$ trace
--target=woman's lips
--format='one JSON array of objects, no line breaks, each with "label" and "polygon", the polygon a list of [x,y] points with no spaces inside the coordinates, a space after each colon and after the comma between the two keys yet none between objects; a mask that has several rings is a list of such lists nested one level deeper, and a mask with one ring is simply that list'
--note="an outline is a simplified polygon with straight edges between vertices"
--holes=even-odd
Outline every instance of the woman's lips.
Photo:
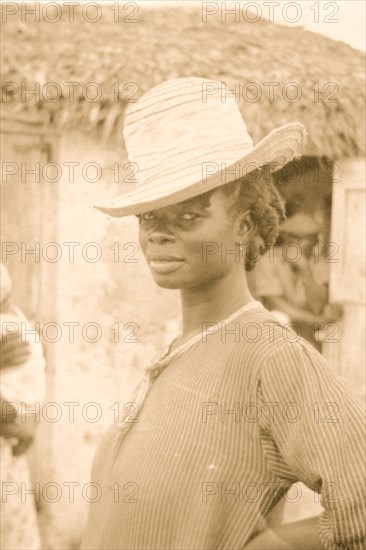
[{"label": "woman's lips", "polygon": [[162,274],[169,273],[181,267],[185,260],[173,259],[150,259],[149,264],[153,271],[157,273]]}]

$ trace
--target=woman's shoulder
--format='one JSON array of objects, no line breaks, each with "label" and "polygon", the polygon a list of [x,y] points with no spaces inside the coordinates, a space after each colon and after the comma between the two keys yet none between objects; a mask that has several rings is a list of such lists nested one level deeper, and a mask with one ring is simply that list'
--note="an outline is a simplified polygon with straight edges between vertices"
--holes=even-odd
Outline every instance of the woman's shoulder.
[{"label": "woman's shoulder", "polygon": [[236,327],[230,327],[231,332],[227,331],[228,335],[235,333],[239,345],[232,347],[231,354],[245,358],[245,364],[252,363],[259,371],[266,367],[273,370],[294,372],[302,365],[311,365],[315,368],[326,368],[326,362],[319,352],[299,334],[294,323],[283,323],[273,314],[260,304],[258,307],[238,317]]},{"label": "woman's shoulder", "polygon": [[340,395],[345,389],[344,380],[340,378],[332,366],[308,341],[299,336],[292,340],[293,335],[285,332],[268,351],[258,367],[258,380],[261,386],[266,389],[269,395],[282,395],[291,401],[290,396],[315,396],[327,389],[334,391]]},{"label": "woman's shoulder", "polygon": [[264,354],[270,354],[281,349],[286,349],[288,346],[298,342],[302,343],[303,341],[295,323],[285,321],[283,316],[279,317],[265,308],[260,302],[257,302],[257,307],[239,316],[237,320],[239,325],[236,330],[240,331],[241,341],[245,344],[257,344],[253,346],[260,355]]}]

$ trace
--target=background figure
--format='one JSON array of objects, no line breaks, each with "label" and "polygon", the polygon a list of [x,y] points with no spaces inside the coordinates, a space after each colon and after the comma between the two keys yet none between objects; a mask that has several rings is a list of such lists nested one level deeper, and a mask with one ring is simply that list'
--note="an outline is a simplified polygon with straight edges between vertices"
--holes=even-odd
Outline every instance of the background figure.
[{"label": "background figure", "polygon": [[328,295],[329,270],[322,253],[317,246],[319,234],[321,229],[317,222],[308,214],[298,212],[284,222],[281,227],[281,242],[260,259],[251,279],[252,293],[284,323],[293,322],[297,324],[296,331],[320,350],[324,324],[341,319],[342,309],[338,304],[328,304]]},{"label": "background figure", "polygon": [[31,326],[20,309],[11,303],[12,284],[10,276],[4,265],[1,263],[1,307],[0,311],[1,329],[0,351],[1,369],[0,401],[1,405],[1,433],[0,442],[1,464],[1,549],[33,550],[41,548],[34,494],[25,492],[34,488],[30,474],[27,453],[28,448],[32,444],[36,428],[36,414],[24,412],[34,409],[35,403],[43,399],[45,391],[44,360],[41,344],[34,340],[30,341],[22,337],[24,330],[31,330]]}]

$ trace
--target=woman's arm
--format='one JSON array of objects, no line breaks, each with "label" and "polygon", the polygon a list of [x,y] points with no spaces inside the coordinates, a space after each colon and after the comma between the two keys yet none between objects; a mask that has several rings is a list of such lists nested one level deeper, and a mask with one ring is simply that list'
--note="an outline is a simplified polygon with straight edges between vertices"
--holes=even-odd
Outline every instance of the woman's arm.
[{"label": "woman's arm", "polygon": [[[258,395],[258,403],[276,404],[274,415],[262,414],[261,424],[275,444],[280,457],[288,467],[291,475],[281,471],[280,478],[292,482],[296,478],[321,495],[320,504],[325,508],[317,523],[317,531],[306,530],[306,536],[320,537],[321,544],[311,539],[305,541],[309,548],[318,548],[364,550],[366,542],[365,516],[366,512],[365,485],[365,428],[364,403],[345,389],[343,381],[337,377],[321,356],[311,345],[303,341],[289,344],[285,342],[278,347],[262,365]],[[282,536],[283,543],[291,545],[293,534],[300,528],[307,526],[306,522],[302,525],[285,525],[259,536]],[[270,468],[277,469],[276,455],[268,454],[267,458]],[[258,542],[264,548],[265,539]],[[281,542],[274,538],[273,545]]]},{"label": "woman's arm", "polygon": [[0,435],[7,439],[17,439],[18,441],[12,447],[12,453],[15,457],[26,452],[29,446],[32,444],[37,426],[36,415],[28,412],[25,419],[21,420],[16,408],[14,407],[15,403],[11,403],[3,399],[0,395],[1,413]]},{"label": "woman's arm", "polygon": [[253,539],[245,546],[243,550],[318,550],[325,549],[318,534],[317,524],[320,516],[316,516],[303,520],[290,523],[271,529],[267,529]]},{"label": "woman's arm", "polygon": [[7,335],[0,340],[0,368],[15,367],[23,364],[29,359],[31,354],[30,347],[29,343],[23,340],[20,333],[14,333]]}]

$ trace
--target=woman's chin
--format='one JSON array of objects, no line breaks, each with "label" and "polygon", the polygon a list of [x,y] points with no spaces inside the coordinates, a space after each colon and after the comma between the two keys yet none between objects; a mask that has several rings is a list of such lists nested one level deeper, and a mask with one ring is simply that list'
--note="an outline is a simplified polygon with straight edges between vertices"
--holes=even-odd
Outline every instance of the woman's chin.
[{"label": "woman's chin", "polygon": [[167,289],[174,289],[176,290],[181,288],[184,286],[184,282],[177,277],[172,276],[171,274],[166,275],[158,274],[153,272],[152,274],[154,281],[159,287]]}]

